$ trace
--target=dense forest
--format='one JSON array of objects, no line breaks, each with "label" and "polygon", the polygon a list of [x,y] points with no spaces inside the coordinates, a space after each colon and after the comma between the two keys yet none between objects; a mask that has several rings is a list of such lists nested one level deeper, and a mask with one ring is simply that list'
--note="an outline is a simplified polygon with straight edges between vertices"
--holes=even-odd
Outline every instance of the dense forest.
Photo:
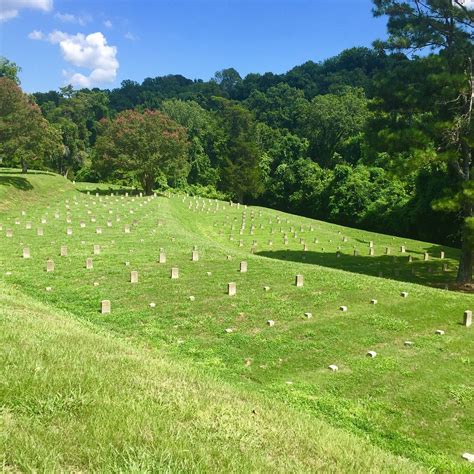
[{"label": "dense forest", "polygon": [[472,170],[473,127],[471,122],[473,87],[472,62],[472,12],[457,2],[374,0],[374,14],[388,17],[388,41],[375,43],[373,48],[354,47],[322,62],[309,61],[283,74],[249,74],[243,77],[233,68],[221,70],[209,81],[189,79],[180,75],[146,78],[142,83],[126,80],[114,90],[62,88],[58,91],[24,94],[18,83],[18,66],[4,57],[0,66],[1,149],[2,165],[51,169],[75,180],[118,183],[140,186],[146,193],[171,187],[193,194],[257,204],[341,224],[463,247],[459,281],[472,280],[473,217],[474,193]]}]

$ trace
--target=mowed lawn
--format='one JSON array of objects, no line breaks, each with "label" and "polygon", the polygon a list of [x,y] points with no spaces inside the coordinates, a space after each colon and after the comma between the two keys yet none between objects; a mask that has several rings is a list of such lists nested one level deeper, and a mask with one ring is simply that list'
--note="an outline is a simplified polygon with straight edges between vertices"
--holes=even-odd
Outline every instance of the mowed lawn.
[{"label": "mowed lawn", "polygon": [[[62,177],[7,175],[28,180],[27,189],[2,182],[0,173],[0,198],[10,197],[0,212],[0,268],[2,279],[41,302],[66,311],[95,328],[126,337],[131,343],[161,354],[251,396],[261,397],[272,406],[286,405],[287,409],[352,433],[391,453],[401,455],[434,470],[468,472],[470,467],[460,454],[474,451],[474,356],[473,329],[462,326],[463,312],[474,307],[473,296],[429,286],[448,286],[454,279],[457,253],[455,249],[347,228],[268,210],[180,196],[134,197],[79,192]],[[100,301],[111,300],[111,315],[100,314]],[[227,283],[236,282],[237,295],[227,295]],[[47,259],[55,260],[54,272],[45,272]],[[295,275],[304,275],[304,287],[295,286]],[[179,279],[170,279],[171,267],[179,267]],[[130,271],[138,271],[139,283],[130,283]],[[240,261],[248,262],[248,272],[239,273]],[[166,254],[166,263],[157,263],[161,248]],[[30,248],[31,259],[21,258],[24,247]],[[60,247],[67,245],[68,257],[60,257]],[[199,261],[191,261],[193,247],[199,254]],[[93,259],[93,270],[86,269],[86,258]],[[93,245],[100,245],[100,254],[93,255]],[[366,356],[370,349],[378,354],[374,359]],[[338,372],[328,370],[330,363],[338,366]],[[5,237],[9,228],[14,236]],[[123,231],[130,224],[130,234]]]}]

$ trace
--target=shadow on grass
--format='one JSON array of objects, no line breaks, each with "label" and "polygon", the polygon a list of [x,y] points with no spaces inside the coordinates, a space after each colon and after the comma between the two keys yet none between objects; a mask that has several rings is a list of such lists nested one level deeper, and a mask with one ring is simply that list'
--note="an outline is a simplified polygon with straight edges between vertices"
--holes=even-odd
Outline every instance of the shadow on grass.
[{"label": "shadow on grass", "polygon": [[19,175],[19,174],[24,176],[35,175],[37,175],[59,176],[59,175],[53,172],[44,170],[30,170],[29,169],[27,173],[22,173],[22,169],[10,168],[1,168],[0,166],[0,176],[5,175]]},{"label": "shadow on grass", "polygon": [[[261,251],[254,254],[269,258],[312,264],[368,275],[416,283],[429,286],[446,288],[454,285],[456,272],[453,263],[439,259],[426,261],[415,259],[411,262],[408,261],[408,255],[356,256],[341,252],[340,257],[335,253],[325,252],[299,251],[289,250]],[[430,248],[433,255],[439,255],[442,247],[434,246]],[[444,264],[448,264],[448,270],[444,269]]]},{"label": "shadow on grass", "polygon": [[0,185],[7,186],[11,186],[15,188],[23,191],[27,191],[33,189],[33,187],[29,181],[26,178],[14,176],[4,176],[2,172],[0,175]]}]

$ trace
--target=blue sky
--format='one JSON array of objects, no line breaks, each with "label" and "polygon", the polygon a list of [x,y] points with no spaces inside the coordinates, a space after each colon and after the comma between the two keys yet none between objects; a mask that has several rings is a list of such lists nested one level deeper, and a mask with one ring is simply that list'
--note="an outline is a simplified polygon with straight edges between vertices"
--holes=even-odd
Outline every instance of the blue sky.
[{"label": "blue sky", "polygon": [[109,88],[118,87],[123,79],[132,79],[141,82],[144,78],[168,74],[181,74],[192,79],[197,78],[208,80],[218,70],[228,67],[235,67],[243,77],[250,72],[284,72],[308,60],[320,61],[353,46],[370,46],[372,41],[385,35],[385,19],[373,19],[371,12],[372,0],[94,0],[0,0],[0,54],[14,61],[22,67],[21,79],[23,88],[28,92],[52,90],[71,82],[76,87],[83,86]]}]

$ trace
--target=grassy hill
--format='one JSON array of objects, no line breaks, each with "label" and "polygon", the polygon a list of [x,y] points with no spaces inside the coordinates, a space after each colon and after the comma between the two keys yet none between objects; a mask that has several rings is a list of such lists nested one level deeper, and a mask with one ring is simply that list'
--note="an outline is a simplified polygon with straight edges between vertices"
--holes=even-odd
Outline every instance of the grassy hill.
[{"label": "grassy hill", "polygon": [[[202,463],[203,469],[246,470],[250,464],[257,470],[391,470],[389,462],[402,462],[391,455],[404,456],[424,468],[454,472],[469,472],[469,465],[460,459],[461,452],[474,451],[473,365],[474,353],[472,330],[461,325],[464,310],[473,308],[473,296],[430,287],[448,285],[454,278],[457,250],[328,224],[270,210],[178,196],[153,198],[98,195],[79,192],[61,177],[42,175],[0,174],[0,198],[10,200],[0,208],[0,273],[8,288],[16,287],[29,296],[25,320],[8,331],[18,336],[10,355],[29,339],[32,352],[55,351],[46,336],[58,325],[57,338],[67,338],[60,325],[71,324],[79,334],[74,341],[63,342],[71,353],[63,366],[59,353],[46,358],[48,366],[79,386],[83,376],[72,377],[78,366],[107,373],[107,343],[118,345],[113,359],[133,380],[138,366],[147,373],[156,369],[157,358],[170,369],[160,377],[173,386],[176,377],[190,378],[189,387],[179,389],[185,399],[183,405],[165,404],[170,423],[183,408],[198,433],[214,408],[229,399],[263,404],[255,413],[275,414],[262,426],[279,439],[263,457],[252,451],[264,464],[258,465],[240,443],[258,443],[253,433],[239,437],[239,425],[233,416],[219,426],[229,437],[213,465],[205,451],[219,445],[187,431],[188,457],[181,459],[173,448],[174,435],[166,436],[161,451],[170,470],[190,469]],[[84,456],[77,466],[132,469],[127,460],[114,467],[108,453],[122,443],[133,446],[129,462],[137,461],[143,442],[116,435],[111,448],[104,439],[86,449],[90,462]],[[322,450],[321,433],[313,437],[308,426],[347,437],[362,456],[345,455],[336,438],[330,442],[335,451],[313,455],[310,450]],[[33,444],[43,444],[52,452],[57,452],[35,428],[42,415],[32,411],[30,421],[19,430]],[[109,382],[93,406],[104,411],[99,399],[121,399],[122,377]],[[291,456],[293,434],[285,434],[299,417],[307,424],[298,429],[305,451]],[[51,461],[55,467],[75,466],[73,441]],[[185,407],[193,395],[209,399],[209,410],[196,417]],[[43,339],[32,323],[42,324],[34,305],[47,304],[50,320]],[[23,441],[19,438],[8,465],[29,466],[20,461]],[[212,388],[196,395],[192,379],[205,377]],[[128,363],[126,346],[141,354],[138,365]],[[24,372],[21,382],[35,393],[34,376]],[[100,301],[110,299],[112,314],[100,315]],[[91,351],[82,350],[80,330],[88,333]],[[2,184],[2,177],[24,179],[28,185]],[[376,452],[393,461],[371,464]],[[129,386],[127,394],[135,400],[142,390],[140,383],[136,391]],[[227,295],[227,283],[236,282],[237,295]],[[45,272],[47,258],[55,260],[55,272]],[[304,287],[294,286],[296,273],[304,275]],[[144,449],[150,462],[156,462],[157,451]],[[84,421],[74,426],[92,439]],[[172,281],[169,269],[179,267],[180,278]],[[139,272],[138,284],[129,283],[131,270]],[[64,397],[66,384],[60,390],[42,391]],[[29,247],[32,258],[22,259],[22,248]],[[248,262],[248,273],[238,272],[242,260]],[[60,246],[68,246],[68,257],[59,257]],[[158,263],[160,248],[166,252],[166,263]],[[190,260],[193,247],[199,252],[199,261]],[[35,396],[25,398],[23,406],[34,405]],[[93,270],[85,269],[86,258],[93,258]],[[39,468],[37,456],[24,461]],[[145,399],[134,413],[151,406]],[[69,420],[74,410],[65,408],[63,416]],[[336,373],[327,369],[330,363],[340,367]],[[93,255],[93,245],[100,245],[100,254]],[[374,359],[366,356],[370,349],[378,354]],[[124,233],[124,225],[131,225],[130,233]],[[60,433],[62,421],[53,423]],[[6,237],[6,229],[14,231],[11,238]],[[201,406],[195,399],[189,406]]]},{"label": "grassy hill", "polygon": [[0,441],[3,468],[6,472],[31,471],[66,471],[131,472],[274,471],[285,472],[349,470],[371,472],[423,472],[422,468],[408,461],[386,453],[351,435],[275,402],[248,393],[207,377],[201,372],[173,360],[158,352],[135,346],[89,326],[76,322],[74,316],[58,312],[2,284],[0,301],[2,362],[1,370],[2,426]]}]

